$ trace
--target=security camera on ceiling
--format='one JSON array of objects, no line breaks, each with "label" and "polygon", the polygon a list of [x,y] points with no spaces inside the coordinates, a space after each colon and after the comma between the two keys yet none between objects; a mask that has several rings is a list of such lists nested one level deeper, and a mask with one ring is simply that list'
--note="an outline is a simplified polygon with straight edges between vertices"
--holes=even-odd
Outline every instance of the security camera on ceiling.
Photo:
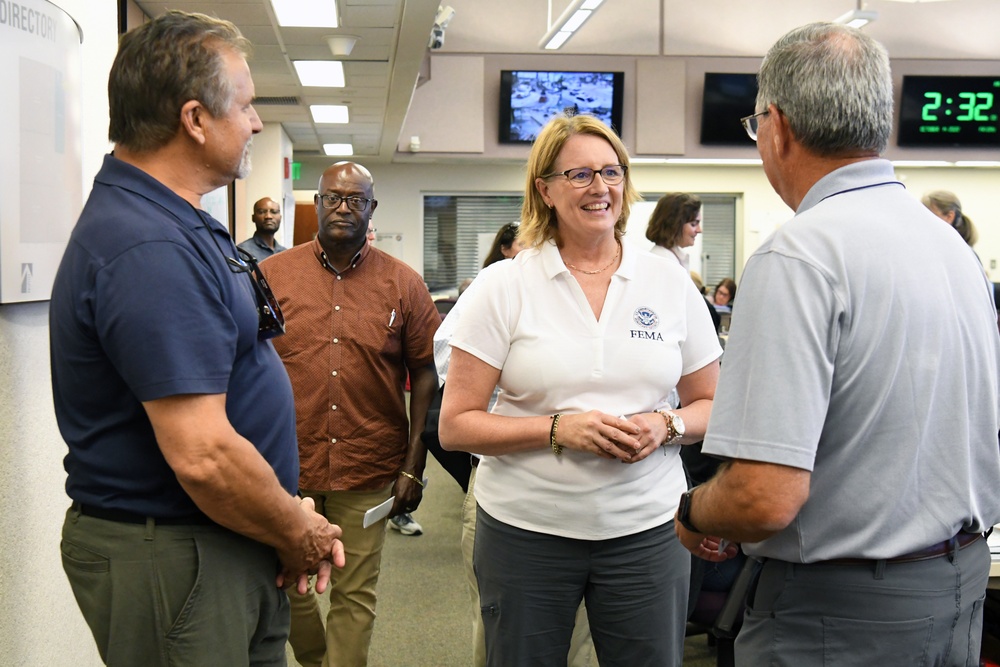
[{"label": "security camera on ceiling", "polygon": [[455,10],[451,7],[442,5],[438,9],[432,29],[428,45],[429,49],[436,50],[442,48],[444,44],[444,36],[445,30],[455,14]]}]

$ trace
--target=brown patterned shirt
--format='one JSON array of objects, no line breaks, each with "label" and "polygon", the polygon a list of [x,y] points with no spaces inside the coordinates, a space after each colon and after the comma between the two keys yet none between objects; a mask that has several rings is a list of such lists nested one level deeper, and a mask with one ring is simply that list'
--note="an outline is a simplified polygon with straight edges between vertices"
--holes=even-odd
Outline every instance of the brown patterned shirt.
[{"label": "brown patterned shirt", "polygon": [[395,481],[407,452],[409,429],[403,393],[409,367],[415,369],[433,363],[433,335],[441,320],[422,278],[404,262],[366,244],[348,269],[339,274],[326,266],[319,241],[314,240],[270,257],[260,265],[276,296],[286,320],[286,333],[272,340],[291,378],[294,394],[301,469],[300,488],[311,490],[369,490],[386,487]]}]

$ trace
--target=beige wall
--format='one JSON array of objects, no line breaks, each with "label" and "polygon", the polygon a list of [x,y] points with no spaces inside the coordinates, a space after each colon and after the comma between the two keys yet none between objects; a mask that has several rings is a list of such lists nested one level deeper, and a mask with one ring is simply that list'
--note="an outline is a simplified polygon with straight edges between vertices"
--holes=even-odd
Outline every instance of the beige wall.
[{"label": "beige wall", "polygon": [[[422,203],[424,194],[507,194],[524,192],[524,174],[522,165],[475,165],[395,164],[372,166],[378,208],[373,218],[380,233],[399,233],[403,238],[401,258],[420,272],[423,267]],[[632,171],[637,187],[644,192],[686,191],[733,194],[739,196],[737,227],[737,268],[741,270],[747,258],[776,227],[790,218],[792,213],[772,190],[760,166],[638,165]],[[981,237],[975,249],[988,270],[992,259],[1000,263],[1000,168],[900,168],[896,172],[911,194],[918,198],[932,189],[951,190],[958,194],[965,210],[978,228]],[[295,190],[296,201],[311,202],[315,190]],[[995,280],[1000,281],[999,269],[989,271]]]}]

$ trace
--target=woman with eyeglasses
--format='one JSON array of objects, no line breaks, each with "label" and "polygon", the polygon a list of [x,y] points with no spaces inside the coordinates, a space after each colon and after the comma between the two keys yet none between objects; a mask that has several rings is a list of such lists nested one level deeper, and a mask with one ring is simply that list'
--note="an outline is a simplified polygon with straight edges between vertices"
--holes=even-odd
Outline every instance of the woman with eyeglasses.
[{"label": "woman with eyeglasses", "polygon": [[656,245],[650,250],[653,254],[675,258],[685,269],[690,270],[690,258],[683,249],[693,246],[697,237],[702,231],[702,202],[697,195],[685,193],[667,193],[660,198],[647,224],[646,237]]},{"label": "woman with eyeglasses", "polygon": [[[627,150],[612,130],[591,115],[552,118],[535,140],[530,156],[519,237],[527,250],[481,274],[451,341],[452,355],[441,413],[440,434],[444,447],[486,455],[476,473],[478,516],[474,557],[485,629],[488,665],[565,665],[577,608],[584,599],[598,661],[603,665],[681,665],[691,561],[672,529],[678,495],[687,489],[678,447],[702,439],[710,413],[721,351],[703,300],[686,272],[674,263],[621,244],[630,208],[640,197],[629,178]],[[668,397],[676,385],[686,407],[668,411]],[[486,410],[495,385],[501,389],[493,410]]]},{"label": "woman with eyeglasses", "polygon": [[732,306],[735,298],[737,287],[736,283],[732,278],[726,277],[721,280],[714,289],[713,298],[713,304],[716,309],[721,312],[731,312]]}]

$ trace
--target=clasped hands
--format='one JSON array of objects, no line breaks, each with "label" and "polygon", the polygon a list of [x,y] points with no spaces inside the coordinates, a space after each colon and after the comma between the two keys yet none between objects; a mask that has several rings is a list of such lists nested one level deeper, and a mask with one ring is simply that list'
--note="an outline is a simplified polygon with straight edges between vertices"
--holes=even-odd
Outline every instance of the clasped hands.
[{"label": "clasped hands", "polygon": [[638,413],[627,418],[615,416],[596,410],[583,413],[561,415],[555,439],[563,448],[589,452],[606,459],[618,459],[624,463],[635,463],[644,459],[657,450],[666,437],[666,426],[661,415],[654,413]]},{"label": "clasped hands", "polygon": [[315,503],[312,498],[300,498],[298,507],[305,513],[309,528],[300,543],[277,549],[282,568],[277,577],[277,584],[280,589],[295,582],[297,590],[301,595],[308,592],[310,575],[316,575],[315,589],[316,593],[324,593],[329,583],[333,566],[343,568],[346,562],[343,542],[339,539],[342,535],[342,529],[315,511]]}]

